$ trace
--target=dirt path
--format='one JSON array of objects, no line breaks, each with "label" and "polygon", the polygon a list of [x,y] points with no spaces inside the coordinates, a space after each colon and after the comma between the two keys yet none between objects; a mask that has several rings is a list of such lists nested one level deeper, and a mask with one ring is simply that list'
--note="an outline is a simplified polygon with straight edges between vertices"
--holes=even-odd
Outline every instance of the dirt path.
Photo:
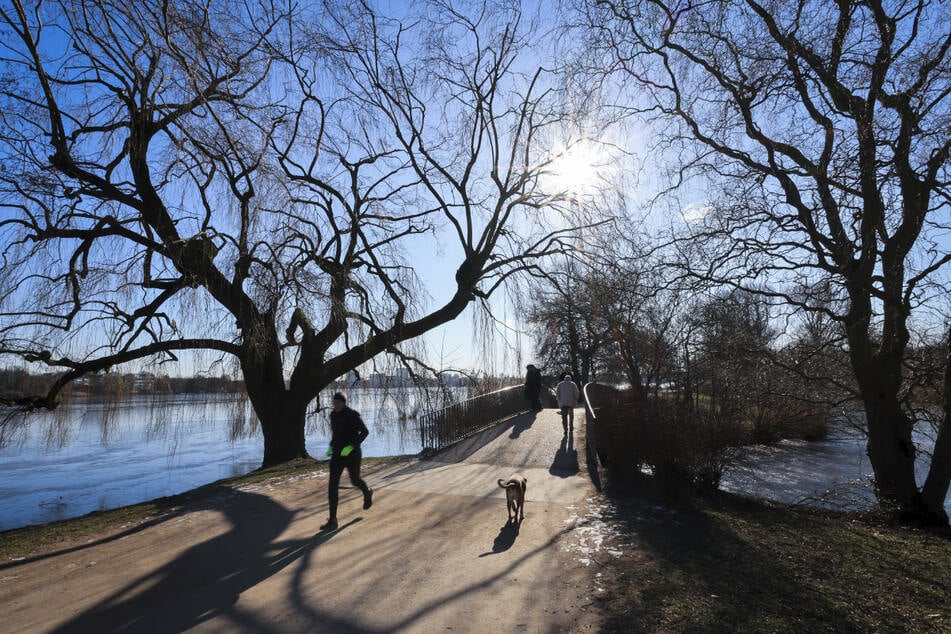
[{"label": "dirt path", "polygon": [[[224,488],[200,507],[161,519],[139,530],[0,565],[0,601],[3,632],[440,632],[576,632],[596,629],[597,570],[588,566],[582,517],[594,490],[583,465],[583,410],[578,409],[575,435],[565,440],[555,409],[517,418],[430,460],[408,463],[365,474],[375,492],[373,509],[363,511],[358,490],[342,490],[338,532],[320,535],[317,528],[326,518],[326,473],[232,489]],[[504,494],[495,481],[518,471],[529,479],[525,519],[519,526],[507,525]]]}]

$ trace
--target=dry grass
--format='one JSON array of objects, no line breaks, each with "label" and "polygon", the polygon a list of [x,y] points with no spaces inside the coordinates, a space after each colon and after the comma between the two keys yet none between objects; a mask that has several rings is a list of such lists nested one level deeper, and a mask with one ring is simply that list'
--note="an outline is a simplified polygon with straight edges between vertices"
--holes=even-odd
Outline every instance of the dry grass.
[{"label": "dry grass", "polygon": [[766,503],[718,493],[677,507],[638,494],[610,500],[611,516],[627,546],[619,558],[603,562],[608,591],[601,603],[609,632],[671,632],[694,631],[751,632],[951,632],[951,532],[947,529],[930,532],[888,523],[872,517],[825,513]]}]

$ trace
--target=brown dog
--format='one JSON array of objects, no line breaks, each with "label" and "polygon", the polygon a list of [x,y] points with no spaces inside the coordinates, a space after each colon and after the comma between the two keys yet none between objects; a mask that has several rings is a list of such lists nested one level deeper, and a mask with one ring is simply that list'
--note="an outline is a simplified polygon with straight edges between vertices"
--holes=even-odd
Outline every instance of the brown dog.
[{"label": "brown dog", "polygon": [[525,494],[527,487],[527,479],[519,475],[513,475],[506,481],[499,479],[497,484],[506,490],[507,506],[509,517],[509,522],[517,521],[524,518],[524,506]]}]

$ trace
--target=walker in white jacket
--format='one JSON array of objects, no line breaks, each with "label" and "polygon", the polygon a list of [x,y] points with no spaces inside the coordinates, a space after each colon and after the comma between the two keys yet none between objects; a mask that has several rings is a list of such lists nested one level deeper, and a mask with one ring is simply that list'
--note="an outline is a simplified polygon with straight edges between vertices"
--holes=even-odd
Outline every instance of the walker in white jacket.
[{"label": "walker in white jacket", "polygon": [[580,397],[579,387],[571,380],[571,374],[566,374],[562,381],[558,383],[555,390],[557,402],[560,408],[564,433],[566,436],[570,430],[573,430],[573,419],[574,421],[573,409],[577,404]]}]

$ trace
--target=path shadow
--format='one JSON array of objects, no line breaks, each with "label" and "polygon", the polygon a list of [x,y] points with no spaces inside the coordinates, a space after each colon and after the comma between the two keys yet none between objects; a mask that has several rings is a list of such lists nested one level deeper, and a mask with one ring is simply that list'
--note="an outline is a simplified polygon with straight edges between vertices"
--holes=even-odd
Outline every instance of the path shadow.
[{"label": "path shadow", "polygon": [[235,610],[235,604],[242,593],[270,577],[334,536],[353,522],[344,525],[334,533],[319,533],[312,538],[275,542],[289,525],[295,513],[264,495],[235,491],[231,501],[220,508],[231,524],[230,530],[193,546],[168,563],[136,579],[54,631],[63,633],[128,631],[133,632],[182,632],[225,613],[236,629],[247,631],[266,631],[266,625],[257,622],[253,615]]},{"label": "path shadow", "polygon": [[385,631],[390,632],[420,631],[413,626],[423,620],[426,616],[451,604],[463,601],[477,593],[489,588],[501,580],[510,578],[519,567],[529,560],[554,547],[572,528],[564,528],[544,542],[535,545],[533,549],[527,552],[517,554],[504,568],[474,584],[458,589],[449,589],[446,593],[434,597],[421,605],[410,614],[399,621],[389,624]]},{"label": "path shadow", "polygon": [[519,533],[521,520],[510,521],[510,520],[501,528],[493,543],[492,551],[480,554],[479,558],[501,553],[511,548],[515,541]]},{"label": "path shadow", "polygon": [[549,473],[558,477],[569,477],[578,474],[580,470],[577,451],[574,446],[573,432],[563,436],[559,449],[557,450],[552,463],[549,469]]},{"label": "path shadow", "polygon": [[513,419],[509,436],[509,438],[514,439],[518,438],[521,434],[523,432],[532,427],[537,417],[537,412],[529,412],[528,414],[524,414]]},{"label": "path shadow", "polygon": [[106,537],[61,549],[17,559],[9,562],[0,563],[0,571],[9,568],[13,568],[34,562],[49,559],[120,540],[135,534],[177,518],[186,513],[180,510],[170,510],[166,511],[161,511],[159,516],[142,522],[134,526]]}]

